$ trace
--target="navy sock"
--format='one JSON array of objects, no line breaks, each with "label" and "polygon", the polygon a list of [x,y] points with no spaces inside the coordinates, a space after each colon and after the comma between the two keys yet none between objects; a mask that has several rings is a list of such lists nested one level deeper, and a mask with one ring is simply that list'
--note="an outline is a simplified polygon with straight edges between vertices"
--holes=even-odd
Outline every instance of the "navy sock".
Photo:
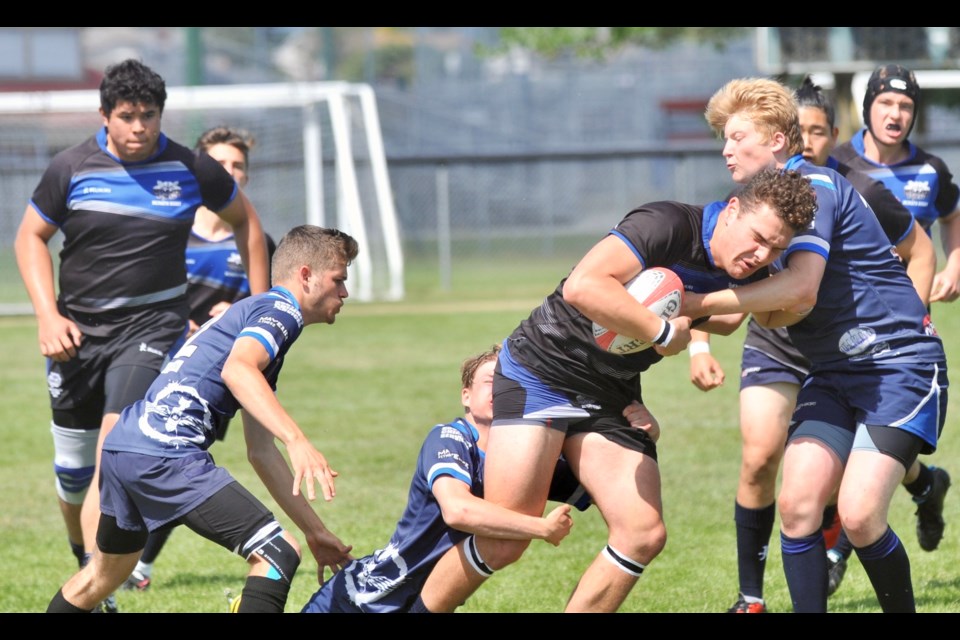
[{"label": "navy sock", "polygon": [[906,550],[897,535],[889,527],[882,537],[876,542],[866,547],[856,549],[857,555],[873,586],[883,613],[911,613],[916,611],[909,560]]},{"label": "navy sock", "polygon": [[237,613],[283,613],[290,586],[288,582],[257,576],[248,576],[243,589],[239,607]]},{"label": "navy sock", "polygon": [[73,542],[68,539],[73,555],[76,557],[79,566],[82,567],[85,563],[85,555],[84,546],[82,543],[78,544]]},{"label": "navy sock", "polygon": [[426,606],[423,601],[421,596],[418,596],[414,603],[410,607],[407,611],[409,613],[432,613]]},{"label": "navy sock", "polygon": [[735,517],[738,563],[739,586],[741,594],[762,599],[765,568],[775,516],[775,504],[761,509],[748,509],[735,502]]},{"label": "navy sock", "polygon": [[798,613],[825,613],[827,609],[827,591],[828,577],[825,545],[822,530],[818,529],[813,535],[792,539],[781,532],[782,560],[794,611]]},{"label": "navy sock", "polygon": [[921,463],[919,475],[915,481],[905,486],[906,490],[914,497],[919,497],[926,493],[932,485],[933,481],[933,473],[929,467]]},{"label": "navy sock", "polygon": [[64,597],[62,593],[62,589],[60,589],[51,600],[46,611],[48,613],[89,613],[91,610],[82,609],[68,602]]}]

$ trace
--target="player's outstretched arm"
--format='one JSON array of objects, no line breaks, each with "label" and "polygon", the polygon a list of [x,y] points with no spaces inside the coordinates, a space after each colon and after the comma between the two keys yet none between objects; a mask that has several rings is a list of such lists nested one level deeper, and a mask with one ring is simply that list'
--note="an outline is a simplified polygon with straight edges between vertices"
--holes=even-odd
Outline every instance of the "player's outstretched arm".
[{"label": "player's outstretched arm", "polygon": [[325,569],[329,568],[334,574],[352,560],[350,553],[352,546],[345,545],[328,529],[302,494],[294,495],[289,489],[293,482],[293,475],[281,452],[276,446],[274,436],[248,413],[244,412],[242,416],[249,461],[276,502],[303,533],[308,546],[318,565],[318,581],[322,585],[325,579]]},{"label": "player's outstretched arm", "polygon": [[323,455],[315,449],[295,422],[280,404],[262,371],[270,363],[270,357],[260,342],[251,337],[241,337],[236,340],[220,374],[225,383],[245,412],[285,445],[293,471],[292,495],[299,496],[302,484],[306,482],[306,495],[310,501],[316,499],[315,482],[319,485],[325,500],[330,501],[335,495],[334,479],[337,474],[328,465]]},{"label": "player's outstretched arm", "polygon": [[450,476],[441,476],[434,481],[432,490],[439,503],[445,523],[453,529],[492,538],[520,540],[543,539],[556,546],[569,534],[574,522],[569,514],[571,506],[564,504],[557,507],[545,517],[531,516],[516,512],[473,495],[466,483]]}]

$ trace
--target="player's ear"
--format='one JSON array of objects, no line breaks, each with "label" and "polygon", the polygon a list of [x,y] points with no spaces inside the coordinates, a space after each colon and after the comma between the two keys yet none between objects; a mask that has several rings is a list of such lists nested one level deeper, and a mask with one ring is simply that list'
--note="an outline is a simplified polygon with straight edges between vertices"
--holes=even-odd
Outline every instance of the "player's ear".
[{"label": "player's ear", "polygon": [[779,131],[774,133],[771,139],[771,146],[775,152],[780,150],[786,147],[786,137],[784,133]]},{"label": "player's ear", "polygon": [[727,207],[727,214],[725,217],[725,224],[730,224],[738,216],[740,208],[740,202],[738,197],[733,196],[728,200]]}]

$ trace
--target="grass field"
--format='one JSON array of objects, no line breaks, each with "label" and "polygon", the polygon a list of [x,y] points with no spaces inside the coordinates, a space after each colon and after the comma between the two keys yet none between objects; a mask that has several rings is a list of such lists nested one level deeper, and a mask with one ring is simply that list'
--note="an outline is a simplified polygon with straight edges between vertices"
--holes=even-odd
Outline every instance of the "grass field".
[{"label": "grass field", "polygon": [[[334,326],[310,326],[290,354],[279,382],[278,396],[338,472],[336,500],[315,505],[327,525],[360,556],[386,543],[402,510],[420,442],[431,425],[460,415],[458,370],[462,359],[502,339],[554,286],[572,262],[561,259],[551,261],[463,264],[454,274],[452,291],[439,291],[429,268],[410,273],[408,300],[402,303],[348,304]],[[651,564],[621,610],[625,612],[720,612],[732,604],[737,592],[733,505],[739,465],[737,406],[740,336],[714,340],[714,351],[727,371],[727,384],[711,393],[701,393],[689,382],[686,355],[664,360],[644,376],[644,398],[663,426],[659,449],[669,540],[663,553]],[[0,413],[9,444],[0,451],[0,518],[5,564],[0,581],[0,612],[39,612],[75,569],[53,490],[52,453],[43,365],[36,348],[36,327],[32,318],[0,318],[0,384],[4,390]],[[463,608],[464,612],[559,612],[581,572],[603,546],[605,526],[595,509],[577,515],[574,530],[559,548],[535,542],[521,561],[494,576]],[[240,591],[246,569],[244,561],[183,528],[176,530],[157,563],[151,592],[118,594],[121,612],[227,612],[224,590]],[[917,546],[912,504],[905,490],[897,493],[889,517],[910,553],[918,608],[922,612],[960,612],[960,488],[953,488],[946,501],[947,535],[936,552],[926,553]],[[854,557],[840,591],[830,600],[831,611],[875,613],[879,609],[867,578]],[[210,452],[266,504],[272,503],[247,462],[239,425]],[[780,562],[779,543],[775,532],[770,548],[765,595],[772,612],[788,612],[790,603]],[[960,434],[956,433],[958,409],[954,399],[938,452],[924,460],[948,468],[960,483]],[[960,318],[954,306],[937,305],[934,315],[952,363],[960,358]],[[315,563],[308,553],[294,581],[286,611],[297,611],[316,588]]]}]

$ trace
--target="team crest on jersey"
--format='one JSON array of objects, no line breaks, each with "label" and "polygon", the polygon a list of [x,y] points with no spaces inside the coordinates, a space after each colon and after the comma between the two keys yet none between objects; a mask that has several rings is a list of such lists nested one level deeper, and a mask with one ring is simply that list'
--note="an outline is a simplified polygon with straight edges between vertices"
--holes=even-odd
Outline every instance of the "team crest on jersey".
[{"label": "team crest on jersey", "polygon": [[195,388],[172,381],[165,386],[157,395],[156,401],[147,401],[143,413],[138,420],[140,431],[151,439],[176,448],[187,444],[202,445],[206,440],[205,434],[211,432],[213,428],[209,404],[199,394]]},{"label": "team crest on jersey", "polygon": [[182,190],[179,181],[173,180],[172,181],[158,180],[156,184],[153,188],[153,194],[156,199],[164,201],[168,201],[179,200],[182,195]]},{"label": "team crest on jersey", "polygon": [[871,327],[859,326],[850,329],[844,333],[841,337],[838,345],[841,352],[849,356],[855,356],[864,353],[877,339],[876,332]]},{"label": "team crest on jersey", "polygon": [[344,569],[346,578],[345,584],[351,600],[358,604],[365,604],[378,601],[391,592],[406,579],[408,572],[408,567],[404,558],[400,555],[396,544],[391,542],[386,548],[377,551],[368,558],[357,560],[354,564],[359,563],[359,572],[351,565]]},{"label": "team crest on jersey", "polygon": [[927,181],[919,180],[908,180],[904,188],[904,198],[913,201],[926,201],[929,197],[931,190],[929,183]]}]

